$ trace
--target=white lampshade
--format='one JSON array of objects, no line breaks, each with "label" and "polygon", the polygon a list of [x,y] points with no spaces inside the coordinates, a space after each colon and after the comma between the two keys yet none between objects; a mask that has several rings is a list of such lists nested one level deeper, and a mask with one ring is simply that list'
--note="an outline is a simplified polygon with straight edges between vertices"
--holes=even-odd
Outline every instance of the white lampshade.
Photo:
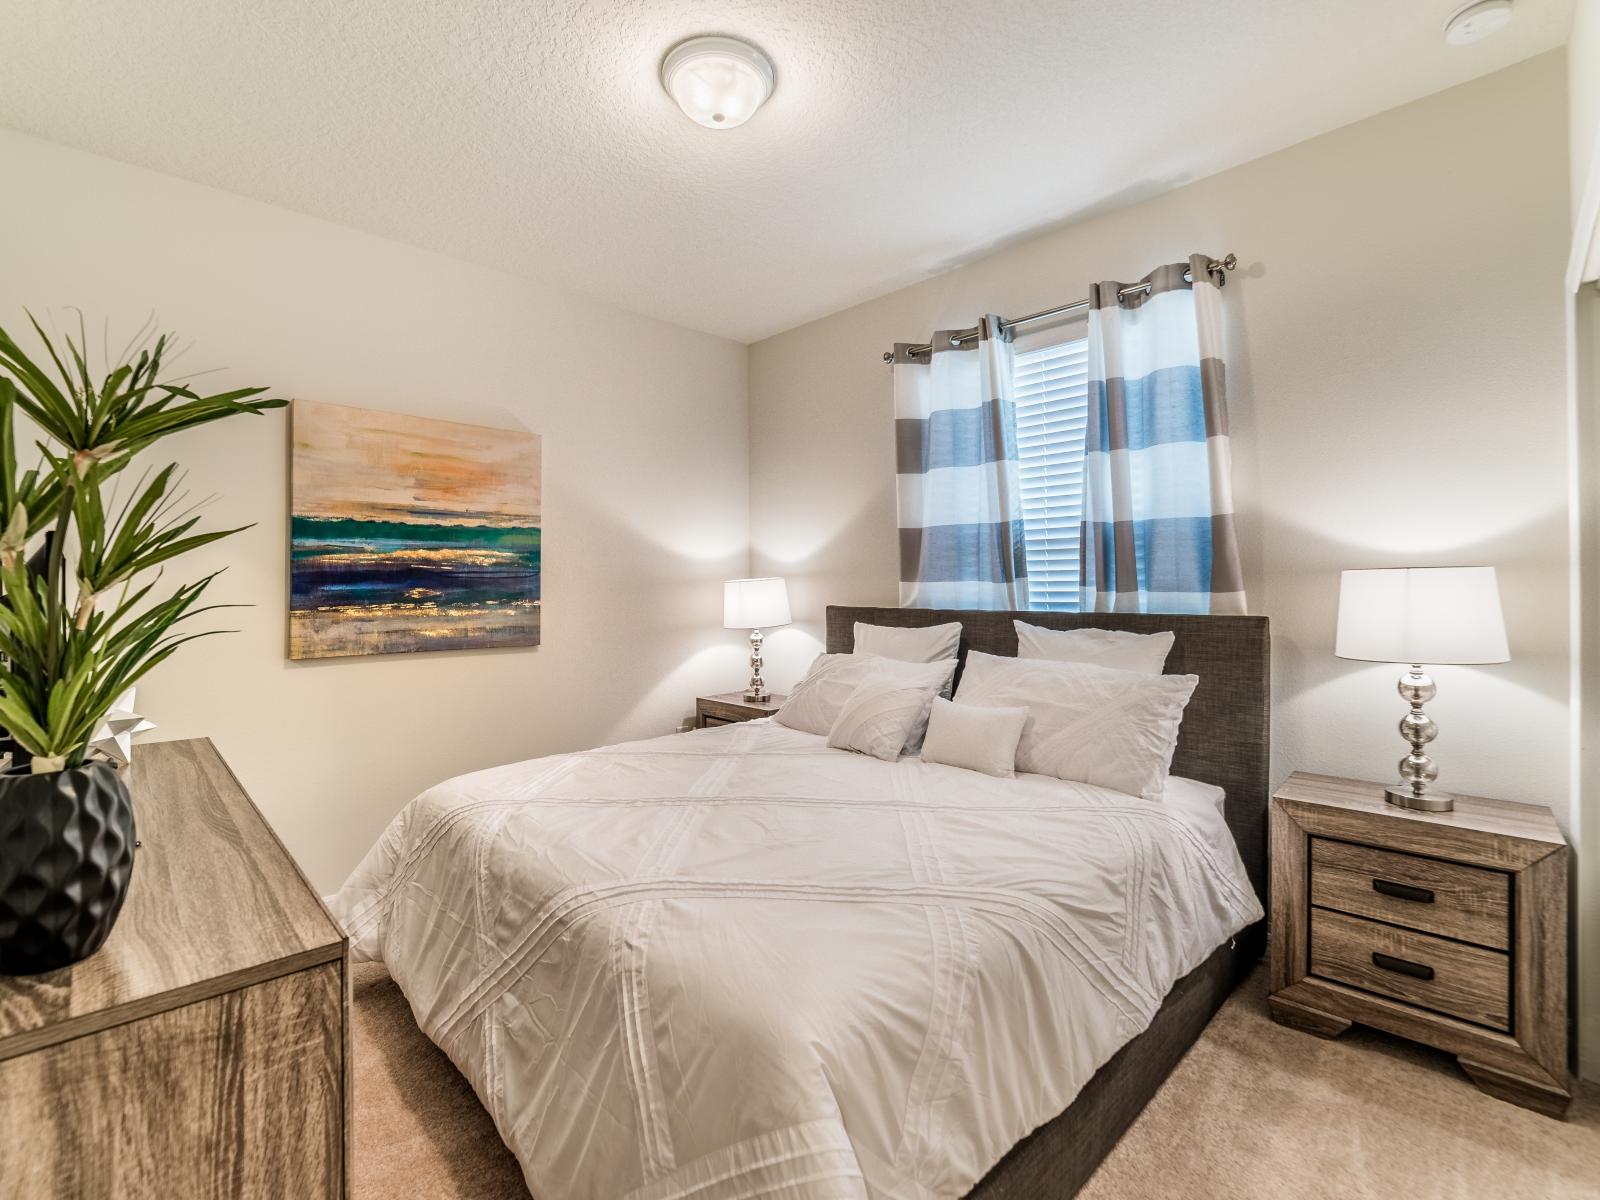
[{"label": "white lampshade", "polygon": [[1335,654],[1342,658],[1403,664],[1487,664],[1510,660],[1495,571],[1491,566],[1446,567],[1350,570],[1342,571]]},{"label": "white lampshade", "polygon": [[790,624],[791,616],[784,579],[780,577],[729,580],[725,582],[724,609],[724,627],[732,629],[764,629]]}]

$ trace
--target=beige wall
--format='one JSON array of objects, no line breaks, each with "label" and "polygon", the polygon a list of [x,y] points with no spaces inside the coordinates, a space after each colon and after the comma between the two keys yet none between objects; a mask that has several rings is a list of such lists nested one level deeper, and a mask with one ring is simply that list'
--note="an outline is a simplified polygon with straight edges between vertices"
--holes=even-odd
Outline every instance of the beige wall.
[{"label": "beige wall", "polygon": [[194,343],[184,367],[226,367],[208,383],[269,384],[280,394],[533,431],[544,435],[544,645],[536,650],[448,653],[291,663],[285,660],[286,533],[286,419],[281,412],[182,434],[161,449],[187,467],[193,494],[218,494],[207,520],[257,527],[174,566],[173,579],[228,565],[214,598],[256,606],[220,615],[241,633],[188,646],[141,687],[140,706],[162,726],[156,737],[212,736],[318,887],[332,890],[408,798],[443,777],[496,763],[669,730],[703,690],[724,690],[742,671],[740,644],[717,628],[721,580],[747,569],[746,349],[738,344],[655,322],[395,243],[19,135],[0,135],[0,323],[22,326],[22,305],[68,320],[67,305],[81,306],[95,335],[109,321],[115,353],[151,312]]},{"label": "beige wall", "polygon": [[1571,166],[1570,183],[1572,207],[1576,212],[1588,175],[1588,168],[1600,145],[1600,4],[1593,0],[1578,0],[1574,8],[1574,21],[1567,49],[1569,92],[1569,138]]},{"label": "beige wall", "polygon": [[789,684],[816,650],[825,602],[895,603],[897,574],[889,375],[879,356],[895,340],[922,340],[933,328],[969,325],[983,311],[1020,314],[1085,295],[1090,279],[1129,278],[1195,251],[1239,253],[1241,265],[1226,289],[1237,506],[1252,611],[1271,616],[1274,645],[1273,777],[1298,768],[1385,779],[1400,753],[1395,668],[1335,660],[1331,642],[1341,567],[1489,562],[1499,569],[1514,661],[1500,668],[1437,668],[1441,785],[1549,805],[1569,823],[1567,451],[1562,301],[1568,202],[1564,62],[1558,51],[1155,198],[999,251],[981,261],[754,345],[750,365],[753,570],[789,576],[799,624],[769,640],[773,684]]}]

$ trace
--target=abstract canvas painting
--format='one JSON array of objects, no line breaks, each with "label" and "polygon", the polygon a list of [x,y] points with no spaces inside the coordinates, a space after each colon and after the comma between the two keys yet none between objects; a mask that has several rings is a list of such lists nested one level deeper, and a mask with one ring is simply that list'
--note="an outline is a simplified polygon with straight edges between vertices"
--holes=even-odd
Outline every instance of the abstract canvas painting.
[{"label": "abstract canvas painting", "polygon": [[532,646],[540,641],[541,518],[541,444],[538,435],[299,400],[291,412],[291,539],[289,653],[292,659],[436,650]]}]

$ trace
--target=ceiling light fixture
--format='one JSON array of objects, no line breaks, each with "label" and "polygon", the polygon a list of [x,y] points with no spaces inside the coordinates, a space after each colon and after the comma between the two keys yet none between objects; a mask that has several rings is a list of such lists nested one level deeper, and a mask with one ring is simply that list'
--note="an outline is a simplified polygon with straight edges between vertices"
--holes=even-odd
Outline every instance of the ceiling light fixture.
[{"label": "ceiling light fixture", "polygon": [[1508,25],[1512,18],[1513,10],[1512,0],[1475,0],[1456,11],[1445,21],[1444,32],[1447,43],[1458,46],[1475,43],[1491,35]]},{"label": "ceiling light fixture", "polygon": [[722,35],[690,38],[674,47],[662,61],[661,74],[663,86],[690,119],[710,129],[730,129],[746,123],[774,90],[774,67],[765,54],[751,44]]}]

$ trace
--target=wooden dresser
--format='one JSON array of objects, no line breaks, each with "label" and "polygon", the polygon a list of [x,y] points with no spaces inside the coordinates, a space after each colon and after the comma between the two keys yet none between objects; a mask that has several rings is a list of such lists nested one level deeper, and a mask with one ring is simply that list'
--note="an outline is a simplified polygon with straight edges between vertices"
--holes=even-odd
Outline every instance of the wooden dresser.
[{"label": "wooden dresser", "polygon": [[107,1200],[290,1197],[300,1200],[346,1196],[348,1169],[345,1111],[349,1089],[348,956],[343,934],[208,739],[139,745],[129,776],[139,842],[128,898],[116,927],[99,953],[68,969],[32,977],[0,977],[0,1198]]},{"label": "wooden dresser", "polygon": [[1570,1102],[1567,942],[1568,847],[1548,808],[1459,795],[1453,812],[1429,814],[1387,804],[1382,785],[1297,772],[1275,793],[1270,812],[1272,987],[1269,1004],[1276,1021],[1326,1037],[1335,1037],[1356,1022],[1452,1052],[1476,1085],[1495,1096],[1559,1117]]}]

